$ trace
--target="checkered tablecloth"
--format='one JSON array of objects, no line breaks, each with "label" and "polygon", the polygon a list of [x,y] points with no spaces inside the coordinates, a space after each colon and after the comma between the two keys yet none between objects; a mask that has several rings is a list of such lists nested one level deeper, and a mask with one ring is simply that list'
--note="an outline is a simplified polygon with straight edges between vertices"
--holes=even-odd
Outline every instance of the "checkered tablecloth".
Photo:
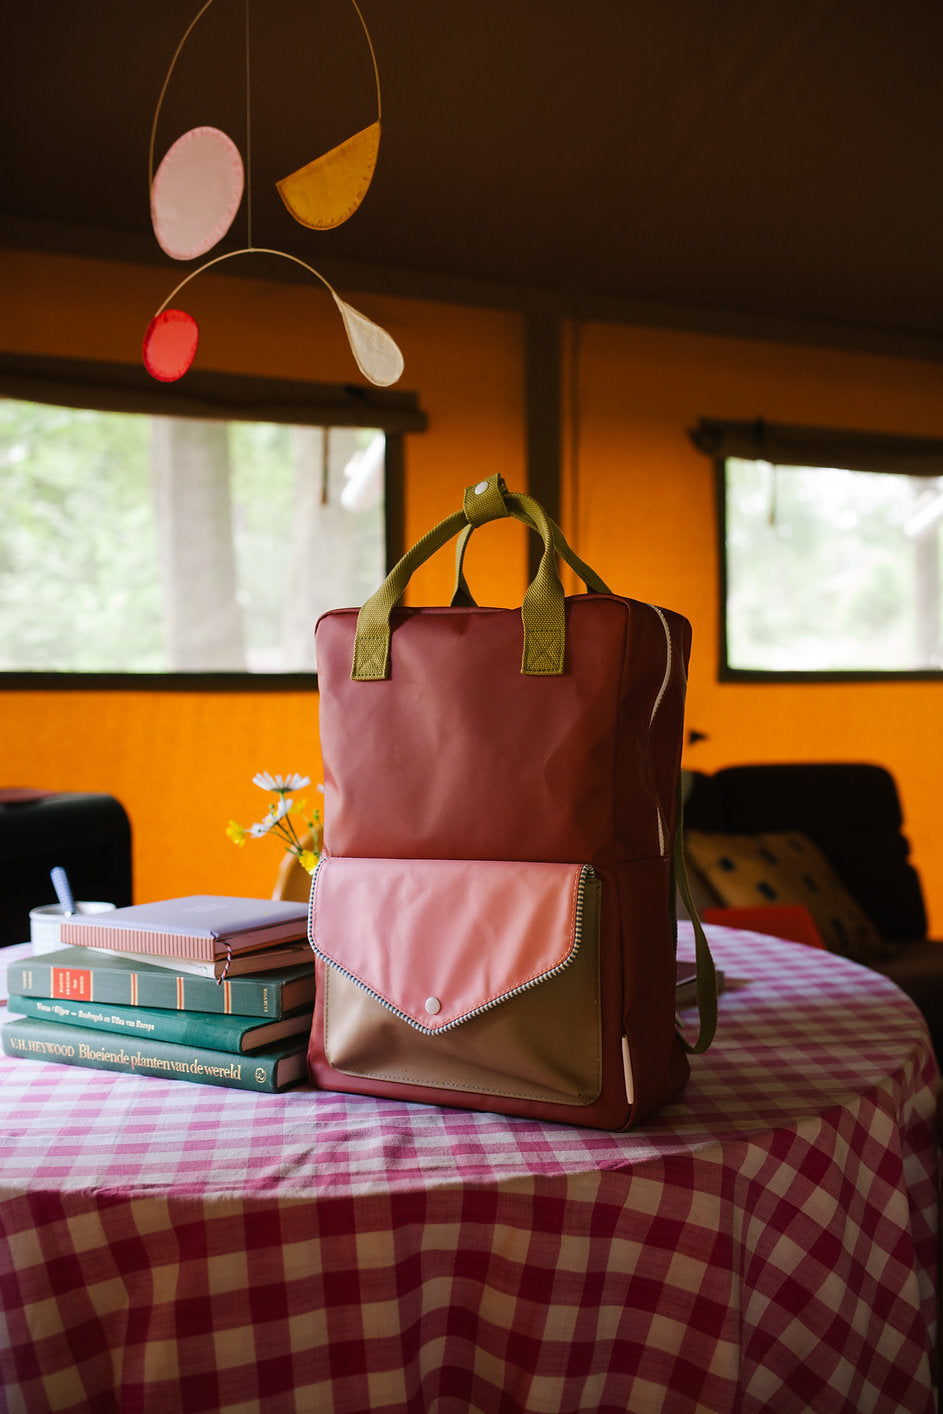
[{"label": "checkered tablecloth", "polygon": [[711,928],[713,953],[727,975],[716,1044],[694,1063],[686,1093],[638,1131],[624,1135],[299,1089],[273,1096],[19,1060],[0,1060],[0,1300],[4,1323],[0,1364],[7,1409],[25,1414],[323,1414],[593,1413],[597,1411],[863,1414],[934,1409],[938,1193],[938,1073],[920,1015],[888,980],[827,953]]}]

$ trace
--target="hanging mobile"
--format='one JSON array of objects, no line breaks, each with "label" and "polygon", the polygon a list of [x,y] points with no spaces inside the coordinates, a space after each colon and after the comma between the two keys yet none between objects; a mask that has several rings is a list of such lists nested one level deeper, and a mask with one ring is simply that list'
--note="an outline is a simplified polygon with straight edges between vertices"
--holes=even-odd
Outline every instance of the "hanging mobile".
[{"label": "hanging mobile", "polygon": [[[251,171],[247,177],[238,148],[229,136],[211,125],[194,128],[177,138],[154,173],[154,156],[158,119],[174,67],[193,28],[214,0],[206,0],[181,38],[170,65],[155,110],[149,145],[149,188],[152,225],[160,247],[174,259],[189,260],[207,253],[226,235],[240,207],[244,191],[247,195],[248,246],[214,257],[182,280],[155,313],[144,336],[142,354],[145,367],[158,381],[174,381],[182,377],[193,363],[199,343],[199,328],[193,316],[170,305],[183,286],[214,264],[238,255],[268,254],[291,260],[314,275],[328,289],[340,313],[355,362],[365,378],[379,386],[388,386],[400,377],[404,367],[401,351],[388,333],[341,298],[326,279],[308,263],[289,253],[253,245]],[[330,229],[343,223],[359,208],[372,179],[379,149],[381,114],[379,73],[370,36],[356,0],[351,0],[367,39],[376,80],[377,119],[366,128],[276,184],[286,208],[302,224],[315,229]],[[248,5],[246,0],[246,168],[251,150],[251,120]]]}]

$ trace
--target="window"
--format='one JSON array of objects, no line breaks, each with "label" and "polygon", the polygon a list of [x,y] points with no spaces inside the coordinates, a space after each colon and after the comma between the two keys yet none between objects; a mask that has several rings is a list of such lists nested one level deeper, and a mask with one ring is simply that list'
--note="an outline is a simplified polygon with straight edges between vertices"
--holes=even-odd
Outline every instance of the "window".
[{"label": "window", "polygon": [[936,676],[943,674],[943,616],[940,611],[943,562],[943,445],[901,438],[881,438],[757,424],[702,423],[693,435],[696,445],[714,454],[717,467],[722,589],[721,676],[725,678]]},{"label": "window", "polygon": [[[313,631],[318,616],[328,608],[361,603],[379,584],[399,552],[401,434],[360,408],[361,426],[340,400],[310,396],[309,407],[275,408],[279,420],[235,416],[171,414],[172,398],[150,410],[119,411],[0,396],[0,672],[56,685],[164,679],[253,686],[316,672]],[[341,411],[346,425],[331,425],[330,412]],[[328,417],[311,423],[310,408]]]}]

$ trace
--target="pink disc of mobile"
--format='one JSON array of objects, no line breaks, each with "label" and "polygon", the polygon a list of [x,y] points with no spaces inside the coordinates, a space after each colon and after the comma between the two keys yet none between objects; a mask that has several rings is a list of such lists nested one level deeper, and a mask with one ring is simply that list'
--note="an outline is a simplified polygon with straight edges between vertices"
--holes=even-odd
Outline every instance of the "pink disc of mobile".
[{"label": "pink disc of mobile", "polygon": [[205,253],[218,243],[229,229],[240,205],[244,188],[244,167],[239,151],[232,139],[215,127],[201,126],[184,133],[166,153],[154,177],[151,189],[151,217],[156,239],[165,253],[178,260],[192,259]]}]

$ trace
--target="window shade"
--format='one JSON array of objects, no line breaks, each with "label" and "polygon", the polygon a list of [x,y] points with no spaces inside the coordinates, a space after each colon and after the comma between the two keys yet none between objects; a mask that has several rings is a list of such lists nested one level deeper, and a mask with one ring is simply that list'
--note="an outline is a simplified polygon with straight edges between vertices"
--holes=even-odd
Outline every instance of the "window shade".
[{"label": "window shade", "polygon": [[778,424],[759,419],[751,421],[729,421],[701,418],[696,427],[689,431],[690,439],[698,450],[715,459],[737,458],[765,461],[782,466],[831,467],[862,471],[895,473],[931,477],[943,476],[943,440],[912,438],[905,436]]},{"label": "window shade", "polygon": [[370,426],[388,433],[424,431],[428,422],[413,393],[387,391],[355,385],[336,385],[191,371],[179,390],[156,384],[142,366],[83,360],[54,359],[0,354],[0,396],[29,401],[115,412],[181,416],[212,419],[311,424],[337,427]]}]

